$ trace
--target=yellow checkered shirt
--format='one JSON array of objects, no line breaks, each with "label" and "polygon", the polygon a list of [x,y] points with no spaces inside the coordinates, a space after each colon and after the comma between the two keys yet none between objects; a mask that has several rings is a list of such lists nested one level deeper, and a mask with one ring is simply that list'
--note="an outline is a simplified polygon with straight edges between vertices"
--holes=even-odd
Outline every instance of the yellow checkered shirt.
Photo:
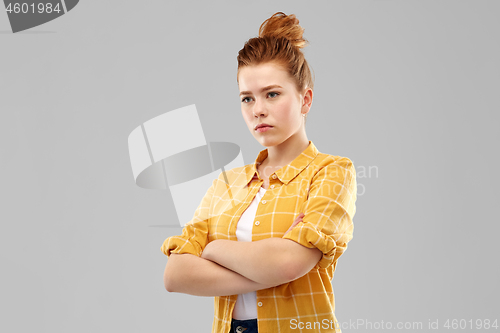
[{"label": "yellow checkered shirt", "polygon": [[[259,203],[255,218],[259,223],[253,225],[252,241],[273,237],[289,239],[309,248],[315,247],[322,251],[323,256],[314,268],[305,275],[293,281],[271,288],[256,291],[258,306],[258,331],[264,333],[309,332],[341,332],[335,313],[334,295],[331,281],[339,258],[347,248],[347,243],[353,238],[353,220],[356,210],[355,204],[357,193],[356,172],[352,162],[349,158],[320,153],[310,140],[309,146],[294,160],[271,175],[268,189]],[[269,155],[266,148],[260,152],[254,163],[222,172],[209,189],[195,212],[192,220],[186,224],[181,235],[167,238],[161,246],[161,251],[168,256],[172,253],[201,255],[207,243],[216,239],[237,240],[236,233],[237,224],[240,217],[253,200],[263,183],[258,174],[257,167]],[[215,297],[212,333],[229,333],[232,314],[238,295]],[[301,211],[305,214],[302,220],[283,238],[286,231]]]}]

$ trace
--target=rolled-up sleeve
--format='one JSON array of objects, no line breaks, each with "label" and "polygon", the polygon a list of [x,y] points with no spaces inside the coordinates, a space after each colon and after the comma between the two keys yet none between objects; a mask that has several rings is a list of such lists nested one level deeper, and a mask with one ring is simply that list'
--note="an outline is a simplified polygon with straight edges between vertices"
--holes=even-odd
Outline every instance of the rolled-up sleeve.
[{"label": "rolled-up sleeve", "polygon": [[161,251],[168,256],[173,253],[176,254],[192,254],[200,257],[208,241],[208,222],[212,198],[216,184],[218,179],[214,179],[212,186],[207,191],[196,210],[192,219],[184,226],[182,235],[168,237],[163,243],[161,247]]},{"label": "rolled-up sleeve", "polygon": [[317,248],[324,254],[317,265],[321,268],[326,268],[335,263],[347,248],[347,243],[353,238],[353,220],[356,210],[355,204],[357,193],[356,172],[352,162],[349,158],[343,157],[337,160],[333,160],[321,169],[313,176],[307,200],[303,211],[304,215],[302,221],[293,228],[283,238],[292,240],[308,248]]}]

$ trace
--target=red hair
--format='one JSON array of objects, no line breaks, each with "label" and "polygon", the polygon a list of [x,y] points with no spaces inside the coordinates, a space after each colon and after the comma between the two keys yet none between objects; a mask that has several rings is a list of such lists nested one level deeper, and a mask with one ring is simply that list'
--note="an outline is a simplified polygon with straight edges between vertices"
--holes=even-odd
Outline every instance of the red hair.
[{"label": "red hair", "polygon": [[309,66],[301,50],[300,49],[306,46],[309,42],[302,37],[304,30],[299,24],[299,21],[294,14],[287,15],[282,12],[277,12],[262,23],[259,29],[259,37],[249,39],[238,53],[237,59],[238,63],[237,79],[240,68],[246,66],[257,65],[262,63],[273,62],[280,66],[287,71],[296,84],[297,89],[301,94],[306,87],[314,89],[314,84]]}]

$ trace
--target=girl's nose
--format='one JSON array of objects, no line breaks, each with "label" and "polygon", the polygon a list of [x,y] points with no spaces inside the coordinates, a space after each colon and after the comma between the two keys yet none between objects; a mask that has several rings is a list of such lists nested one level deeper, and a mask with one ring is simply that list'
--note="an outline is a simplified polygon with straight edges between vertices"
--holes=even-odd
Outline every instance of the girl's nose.
[{"label": "girl's nose", "polygon": [[254,105],[254,109],[253,112],[255,117],[264,117],[268,114],[267,113],[265,109],[265,107],[262,102],[256,101]]}]

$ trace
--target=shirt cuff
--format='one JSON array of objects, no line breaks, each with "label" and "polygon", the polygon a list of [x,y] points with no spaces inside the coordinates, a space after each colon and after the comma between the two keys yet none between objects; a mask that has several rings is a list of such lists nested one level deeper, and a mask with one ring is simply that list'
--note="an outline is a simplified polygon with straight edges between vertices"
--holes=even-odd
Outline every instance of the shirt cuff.
[{"label": "shirt cuff", "polygon": [[202,253],[202,249],[197,242],[192,242],[186,239],[181,236],[174,236],[167,238],[164,242],[161,247],[162,252],[169,257],[171,253],[178,254],[192,254],[201,257]]},{"label": "shirt cuff", "polygon": [[319,230],[310,222],[300,222],[282,238],[292,240],[308,248],[316,247],[324,254],[318,263],[319,268],[326,268],[333,263],[336,251],[336,243],[333,237],[324,233]]}]

